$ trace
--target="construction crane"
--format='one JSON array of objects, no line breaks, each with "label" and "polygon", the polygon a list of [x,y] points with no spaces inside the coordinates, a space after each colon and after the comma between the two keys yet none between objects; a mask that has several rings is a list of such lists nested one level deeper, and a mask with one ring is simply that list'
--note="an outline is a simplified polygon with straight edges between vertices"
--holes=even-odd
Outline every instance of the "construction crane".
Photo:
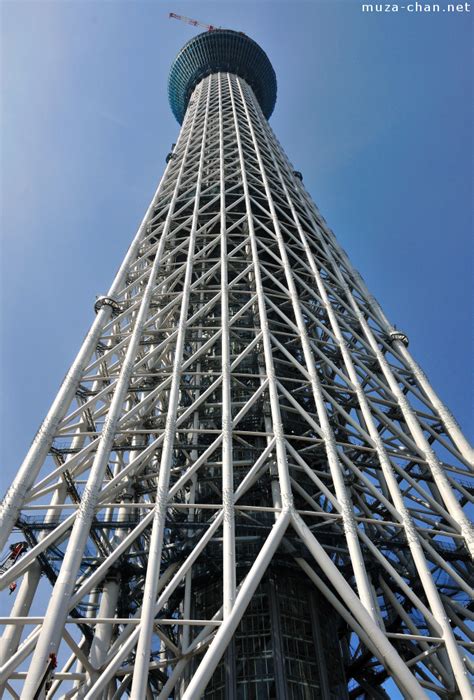
[{"label": "construction crane", "polygon": [[196,27],[201,27],[209,31],[212,31],[218,29],[218,27],[211,25],[206,24],[190,18],[176,14],[171,12],[169,14],[169,18],[173,18],[179,20]]}]

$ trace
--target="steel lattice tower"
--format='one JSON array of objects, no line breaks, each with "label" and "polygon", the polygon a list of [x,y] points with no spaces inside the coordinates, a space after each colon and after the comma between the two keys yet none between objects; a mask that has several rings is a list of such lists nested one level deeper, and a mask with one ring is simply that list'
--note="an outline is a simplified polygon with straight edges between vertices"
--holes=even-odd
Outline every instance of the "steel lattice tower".
[{"label": "steel lattice tower", "polygon": [[308,195],[268,124],[276,98],[276,77],[266,54],[249,38],[231,30],[217,30],[194,37],[179,53],[170,72],[170,104],[182,127],[159,187],[107,296],[97,298],[95,320],[5,500],[0,532],[8,553],[0,578],[5,588],[18,581],[1,646],[0,682],[6,697],[37,698],[210,698],[345,699],[389,697],[381,686],[390,675],[406,698],[471,698],[469,650],[472,646],[472,531],[463,507],[472,499],[470,447],[407,349],[407,337],[390,324]]}]

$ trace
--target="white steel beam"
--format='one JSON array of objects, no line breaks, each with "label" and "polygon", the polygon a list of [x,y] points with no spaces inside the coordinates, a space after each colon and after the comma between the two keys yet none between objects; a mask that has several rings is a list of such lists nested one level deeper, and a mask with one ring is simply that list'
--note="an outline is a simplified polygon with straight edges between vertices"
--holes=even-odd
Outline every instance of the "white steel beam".
[{"label": "white steel beam", "polygon": [[[184,122],[155,196],[109,292],[109,300],[99,300],[94,323],[5,500],[0,537],[14,544],[14,526],[28,543],[19,556],[7,549],[0,577],[3,589],[19,581],[1,644],[0,685],[11,697],[57,697],[86,700],[175,696],[179,700],[239,695],[251,679],[237,676],[236,650],[246,664],[247,624],[266,595],[271,602],[264,612],[272,652],[279,660],[274,679],[278,700],[285,698],[289,666],[281,654],[295,609],[313,621],[311,651],[317,648],[320,679],[312,684],[309,658],[299,685],[312,695],[336,685],[345,699],[344,683],[376,698],[388,674],[406,697],[422,700],[429,692],[471,700],[470,671],[472,568],[466,547],[474,546],[465,507],[472,499],[470,448],[455,422],[385,316],[317,210],[272,131],[250,79],[220,69],[200,77],[191,92]],[[328,648],[340,656],[328,680]],[[225,690],[218,683],[226,665]],[[323,626],[331,640],[323,647]],[[42,593],[51,584],[49,601]]]}]

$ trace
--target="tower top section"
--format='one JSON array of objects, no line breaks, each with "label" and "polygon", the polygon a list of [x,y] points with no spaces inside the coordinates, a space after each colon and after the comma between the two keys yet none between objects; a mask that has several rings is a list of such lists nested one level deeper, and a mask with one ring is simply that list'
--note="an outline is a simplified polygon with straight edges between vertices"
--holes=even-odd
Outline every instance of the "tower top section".
[{"label": "tower top section", "polygon": [[242,33],[226,29],[216,29],[195,36],[183,46],[172,64],[168,84],[170,106],[178,122],[182,123],[191,94],[196,85],[209,74],[223,71],[236,74],[245,79],[252,88],[266,118],[271,117],[276,101],[277,86],[275,72],[266,54],[257,43]]}]

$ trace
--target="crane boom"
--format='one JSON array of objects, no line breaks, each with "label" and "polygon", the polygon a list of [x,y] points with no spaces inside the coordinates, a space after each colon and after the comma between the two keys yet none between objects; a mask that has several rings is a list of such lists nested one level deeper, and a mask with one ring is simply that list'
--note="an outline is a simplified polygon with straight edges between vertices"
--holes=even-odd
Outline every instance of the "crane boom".
[{"label": "crane boom", "polygon": [[207,24],[200,22],[197,20],[193,19],[170,12],[169,14],[169,18],[173,18],[184,22],[193,26],[200,27],[204,28],[210,31],[217,29],[217,27],[212,25]]}]

